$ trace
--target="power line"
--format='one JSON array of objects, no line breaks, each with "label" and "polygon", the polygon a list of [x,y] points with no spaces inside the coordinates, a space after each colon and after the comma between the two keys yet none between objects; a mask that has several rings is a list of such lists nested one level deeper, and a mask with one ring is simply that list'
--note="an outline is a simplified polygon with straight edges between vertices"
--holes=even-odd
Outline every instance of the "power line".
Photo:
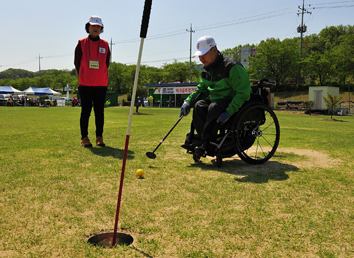
[{"label": "power line", "polygon": [[335,2],[323,3],[318,3],[313,5],[320,5],[335,4],[339,4],[343,3],[354,2],[354,0],[347,0],[345,1],[339,1]]},{"label": "power line", "polygon": [[[177,60],[187,60],[190,58],[188,57],[182,57],[180,58],[172,58],[160,60],[148,61],[141,61],[141,63],[151,63],[162,62],[166,62],[175,60],[179,61]],[[134,64],[133,62],[129,62],[125,64],[128,64],[126,65]]]},{"label": "power line", "polygon": [[[246,19],[242,18],[228,21],[211,24],[197,27],[195,29],[199,31],[213,29],[223,27],[235,26],[236,25],[269,19],[295,12],[294,6],[288,8],[282,9],[266,13],[259,15],[255,15]],[[314,9],[322,9],[343,8],[347,8],[354,7],[353,0],[347,0],[343,1],[338,1],[327,3],[323,3],[313,4],[312,7]],[[73,52],[69,53],[39,57],[33,58],[23,61],[11,64],[2,64],[1,67],[17,66],[33,62],[38,58],[40,63],[40,59],[47,58],[59,58],[64,57],[73,56]],[[175,31],[164,33],[149,37],[145,40],[154,40],[164,38],[172,37],[184,34],[187,31],[183,30]],[[137,39],[126,39],[128,40],[114,41],[113,43],[111,39],[111,44],[122,44],[138,42],[140,41]],[[188,58],[175,58],[173,59],[169,59],[152,61],[148,61],[149,63],[169,61],[172,60],[188,60]],[[301,30],[305,29],[306,25],[303,24],[300,28]],[[171,51],[167,53],[172,53]]]},{"label": "power line", "polygon": [[[221,27],[225,27],[252,22],[254,21],[267,19],[295,12],[295,7],[296,6],[284,9],[252,17],[248,19],[238,19],[219,23],[197,27],[196,30],[205,30],[217,28]],[[153,40],[157,39],[170,37],[180,35],[185,33],[185,31],[183,31],[177,30],[179,31],[175,31],[167,33],[160,34],[155,36],[151,36],[145,40]],[[115,41],[116,44],[121,44],[137,42],[140,40],[136,39],[131,39],[129,40]],[[288,10],[290,9],[292,11],[282,12],[280,11]],[[282,13],[277,13],[280,12]]]},{"label": "power line", "polygon": [[69,53],[57,55],[49,56],[45,56],[42,58],[57,58],[62,57],[73,56],[73,52]]},{"label": "power line", "polygon": [[[242,18],[234,20],[223,22],[218,23],[211,25],[207,25],[199,27],[196,28],[199,30],[203,30],[215,28],[231,26],[234,25],[239,24],[252,22],[258,20],[262,20],[271,18],[279,16],[286,14],[295,12],[296,8],[296,5],[292,7],[283,9],[276,11],[270,12],[255,16],[253,16],[247,19]],[[292,11],[287,11],[286,10],[290,10]]]},{"label": "power line", "polygon": [[332,9],[337,8],[350,7],[354,7],[354,3],[353,5],[347,5],[335,6],[321,7],[314,7],[314,9]]},{"label": "power line", "polygon": [[17,63],[1,65],[2,66],[4,67],[9,66],[16,66],[25,64],[36,61],[37,59],[37,57],[33,58],[32,58],[25,61],[22,61]]}]

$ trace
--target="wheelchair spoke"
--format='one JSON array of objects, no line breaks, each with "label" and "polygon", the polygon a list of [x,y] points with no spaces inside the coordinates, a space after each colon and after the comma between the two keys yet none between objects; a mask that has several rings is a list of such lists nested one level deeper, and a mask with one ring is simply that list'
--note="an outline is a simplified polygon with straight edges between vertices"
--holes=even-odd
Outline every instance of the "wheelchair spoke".
[{"label": "wheelchair spoke", "polygon": [[274,154],[278,146],[280,135],[280,129],[278,121],[273,111],[268,107],[261,104],[247,107],[240,116],[236,129],[235,138],[236,138],[235,143],[240,158],[246,162],[252,164],[262,164],[271,158]]}]

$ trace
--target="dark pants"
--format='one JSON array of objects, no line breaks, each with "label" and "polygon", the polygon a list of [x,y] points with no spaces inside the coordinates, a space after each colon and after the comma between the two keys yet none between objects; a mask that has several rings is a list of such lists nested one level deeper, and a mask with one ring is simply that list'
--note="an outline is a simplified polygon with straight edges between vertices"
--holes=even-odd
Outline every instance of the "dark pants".
[{"label": "dark pants", "polygon": [[88,136],[88,130],[89,118],[91,114],[92,107],[93,105],[95,115],[96,133],[96,137],[102,137],[103,132],[104,120],[104,106],[106,95],[107,87],[99,87],[83,86],[79,86],[79,92],[81,100],[81,115],[80,119],[81,139]]},{"label": "dark pants", "polygon": [[217,129],[216,121],[220,114],[224,112],[228,106],[230,102],[230,100],[221,101],[217,102],[211,102],[210,99],[205,99],[203,100],[197,101],[194,107],[193,116],[193,124],[199,136],[201,137],[202,143],[207,143],[211,140],[212,136],[217,133],[216,127]]}]

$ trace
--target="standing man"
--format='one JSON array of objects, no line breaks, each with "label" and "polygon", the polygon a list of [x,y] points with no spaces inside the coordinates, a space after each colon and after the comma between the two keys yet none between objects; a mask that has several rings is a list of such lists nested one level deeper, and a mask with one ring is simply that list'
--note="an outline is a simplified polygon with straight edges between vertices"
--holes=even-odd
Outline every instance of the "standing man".
[{"label": "standing man", "polygon": [[150,95],[148,99],[149,99],[150,105],[150,107],[153,107],[153,97]]},{"label": "standing man", "polygon": [[172,106],[172,97],[173,96],[169,95],[169,101],[168,99],[169,104],[168,105],[170,109]]},{"label": "standing man", "polygon": [[79,41],[75,49],[75,58],[74,62],[79,78],[79,92],[81,99],[81,115],[80,119],[81,139],[81,145],[85,147],[93,147],[88,137],[88,129],[89,119],[93,105],[95,114],[96,134],[96,145],[103,147],[105,146],[103,139],[104,113],[104,106],[108,81],[108,70],[111,52],[107,41],[100,39],[99,35],[103,32],[104,27],[101,18],[97,16],[91,16],[85,26],[86,31],[89,35],[89,36],[80,40]]},{"label": "standing man", "polygon": [[180,115],[187,116],[191,108],[189,103],[194,100],[199,93],[201,93],[201,100],[197,101],[194,106],[193,117],[193,124],[200,139],[191,144],[183,144],[182,147],[191,150],[197,151],[200,156],[206,154],[212,136],[216,134],[215,127],[216,123],[224,123],[236,112],[240,109],[244,102],[250,100],[251,88],[250,83],[246,69],[235,59],[229,56],[225,56],[218,51],[216,42],[211,36],[203,36],[197,40],[197,50],[193,57],[198,56],[200,61],[204,64],[201,70],[201,78],[196,90],[187,97],[181,108]]}]

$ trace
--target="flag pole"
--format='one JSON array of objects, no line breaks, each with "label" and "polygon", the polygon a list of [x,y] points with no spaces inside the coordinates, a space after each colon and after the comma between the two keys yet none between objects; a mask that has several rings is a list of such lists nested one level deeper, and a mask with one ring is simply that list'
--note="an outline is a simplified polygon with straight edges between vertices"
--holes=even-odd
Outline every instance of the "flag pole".
[{"label": "flag pole", "polygon": [[130,109],[129,118],[126,137],[125,146],[122,165],[122,169],[121,173],[119,191],[118,196],[116,213],[115,220],[114,231],[112,245],[113,247],[116,243],[116,239],[118,224],[121,201],[123,185],[127,156],[129,143],[131,125],[132,121],[134,107],[136,94],[137,85],[138,83],[140,66],[143,48],[144,40],[146,37],[151,10],[152,0],[145,0],[144,8],[141,27],[140,36],[141,39],[137,64],[135,75],[133,90],[132,99]]}]

